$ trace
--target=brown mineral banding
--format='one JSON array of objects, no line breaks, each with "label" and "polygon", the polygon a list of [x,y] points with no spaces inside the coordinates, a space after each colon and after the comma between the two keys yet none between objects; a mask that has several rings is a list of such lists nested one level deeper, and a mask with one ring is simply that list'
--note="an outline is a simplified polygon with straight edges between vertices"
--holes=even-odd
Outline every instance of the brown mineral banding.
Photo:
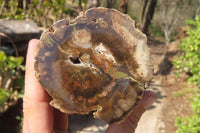
[{"label": "brown mineral banding", "polygon": [[123,120],[131,111],[140,99],[144,91],[143,84],[151,79],[153,71],[152,63],[149,50],[146,44],[146,36],[136,28],[133,20],[128,16],[123,14],[116,10],[103,8],[93,8],[86,11],[85,14],[81,14],[76,18],[70,21],[65,19],[57,22],[47,31],[42,34],[36,53],[35,60],[35,64],[36,76],[39,81],[53,99],[50,104],[61,111],[70,114],[74,113],[85,114],[94,111],[95,118],[101,119],[102,120],[109,124]]}]

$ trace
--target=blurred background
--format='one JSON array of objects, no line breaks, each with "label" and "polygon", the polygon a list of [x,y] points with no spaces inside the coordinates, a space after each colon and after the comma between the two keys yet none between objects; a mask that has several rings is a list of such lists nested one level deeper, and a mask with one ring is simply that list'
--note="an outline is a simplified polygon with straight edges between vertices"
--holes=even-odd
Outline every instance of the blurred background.
[{"label": "blurred background", "polygon": [[[79,12],[86,10],[93,7],[100,7],[113,8],[120,11],[125,14],[129,15],[135,22],[137,28],[147,35],[148,41],[148,45],[151,51],[151,54],[154,60],[154,77],[147,88],[157,93],[159,99],[145,112],[140,121],[135,133],[200,133],[200,44],[200,0],[0,0],[0,133],[18,133],[22,132],[22,124],[23,118],[22,105],[22,101],[24,90],[24,85],[25,61],[28,41],[33,38],[39,39],[42,32],[50,27],[55,22],[61,19],[72,19],[78,16]],[[108,125],[100,121],[95,119],[90,115],[70,115],[69,120],[69,133],[104,133]]]}]

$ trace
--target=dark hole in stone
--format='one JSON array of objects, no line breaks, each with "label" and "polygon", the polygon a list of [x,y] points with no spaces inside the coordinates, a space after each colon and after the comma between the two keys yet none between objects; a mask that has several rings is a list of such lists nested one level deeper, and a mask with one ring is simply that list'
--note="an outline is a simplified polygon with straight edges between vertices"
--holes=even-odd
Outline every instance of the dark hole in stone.
[{"label": "dark hole in stone", "polygon": [[80,64],[81,63],[78,57],[70,57],[70,61],[74,64]]},{"label": "dark hole in stone", "polygon": [[51,26],[49,30],[49,32],[54,33],[55,29],[54,30],[54,26]]},{"label": "dark hole in stone", "polygon": [[95,23],[97,23],[97,19],[96,18],[92,18],[92,21]]}]

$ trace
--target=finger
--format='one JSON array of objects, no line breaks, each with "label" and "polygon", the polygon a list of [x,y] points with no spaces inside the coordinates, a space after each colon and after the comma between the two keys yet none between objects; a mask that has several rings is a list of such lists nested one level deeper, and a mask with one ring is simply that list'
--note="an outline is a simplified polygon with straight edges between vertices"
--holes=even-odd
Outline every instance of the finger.
[{"label": "finger", "polygon": [[63,113],[56,109],[54,109],[54,129],[57,130],[67,131],[68,129],[68,116],[64,113]]},{"label": "finger", "polygon": [[34,65],[34,59],[36,48],[39,42],[39,40],[30,40],[27,55],[26,65],[25,80],[25,92],[23,102],[24,121],[23,124],[23,132],[26,133],[32,132],[35,133],[51,133],[53,130],[53,111],[51,107],[49,105],[50,98],[46,92],[43,88],[39,83],[35,76]]},{"label": "finger", "polygon": [[109,127],[107,131],[107,133],[120,133],[124,132],[128,133],[132,133],[134,132],[136,127],[137,127],[137,124],[140,118],[145,111],[145,109],[146,109],[152,105],[156,100],[157,98],[156,94],[150,91],[145,91],[143,97],[140,102],[136,105],[131,113],[123,122],[111,125]]},{"label": "finger", "polygon": [[141,105],[145,110],[149,108],[157,99],[157,96],[154,92],[150,91],[145,91],[142,99],[140,100],[139,105]]},{"label": "finger", "polygon": [[126,125],[127,129],[129,129],[131,131],[135,131],[135,130],[137,126],[137,124],[140,119],[140,118],[147,108],[148,108],[155,102],[157,98],[156,94],[151,91],[145,91],[142,99],[141,100],[131,113],[128,117],[124,122],[125,123],[123,123],[125,127]]}]

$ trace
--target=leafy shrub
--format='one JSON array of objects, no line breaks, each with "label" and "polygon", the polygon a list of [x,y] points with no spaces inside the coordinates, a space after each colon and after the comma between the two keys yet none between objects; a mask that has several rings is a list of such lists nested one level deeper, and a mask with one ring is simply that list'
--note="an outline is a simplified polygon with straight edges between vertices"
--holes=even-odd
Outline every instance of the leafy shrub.
[{"label": "leafy shrub", "polygon": [[194,112],[195,113],[191,115],[184,118],[176,117],[175,121],[177,128],[178,126],[178,131],[177,129],[176,133],[200,133],[200,92],[195,96],[194,97],[191,103],[192,109]]},{"label": "leafy shrub", "polygon": [[185,69],[183,68],[189,68],[190,72],[192,75],[188,80],[191,82],[196,83],[194,84],[200,85],[200,15],[194,20],[190,20],[186,23],[188,23],[187,29],[188,29],[187,35],[188,33],[188,37],[182,40],[182,42],[179,47],[181,51],[184,51],[184,54],[180,56],[180,58],[179,59],[175,59],[173,63],[176,67],[179,72],[181,72]]},{"label": "leafy shrub", "polygon": [[[187,80],[194,83],[199,87],[200,85],[200,15],[194,20],[190,20],[186,23],[188,23],[187,29],[188,29],[187,35],[188,33],[188,37],[182,40],[182,42],[179,47],[182,52],[183,50],[183,54],[177,59],[175,59],[173,63],[177,69],[179,73],[184,71],[185,68],[189,68],[189,72],[190,72],[192,76]],[[176,125],[178,128],[179,129],[175,132],[178,133],[200,133],[200,90],[192,97],[191,106],[194,113],[191,115],[184,118],[177,117],[175,120]]]},{"label": "leafy shrub", "polygon": [[75,11],[70,8],[72,7],[66,7],[69,5],[66,5],[66,0],[50,0],[52,1],[46,0],[33,0],[27,5],[26,6],[28,7],[23,7],[19,4],[19,0],[7,0],[6,4],[3,5],[3,2],[5,2],[5,0],[0,0],[1,9],[0,12],[0,18],[19,20],[28,18],[29,20],[30,18],[37,22],[39,26],[43,26],[46,27],[50,26],[54,22],[61,19],[70,17],[74,15]]},{"label": "leafy shrub", "polygon": [[3,112],[5,112],[8,108],[16,103],[19,97],[22,97],[23,95],[24,82],[23,78],[20,73],[20,71],[25,69],[23,65],[22,66],[23,61],[23,57],[20,57],[6,56],[4,52],[2,51],[0,51],[0,113]]},{"label": "leafy shrub", "polygon": [[20,20],[24,19],[24,16],[23,9],[18,7],[19,5],[19,0],[9,0],[7,3],[8,8],[4,8],[6,7],[5,0],[0,0],[1,10],[0,14],[1,18],[7,18]]}]

